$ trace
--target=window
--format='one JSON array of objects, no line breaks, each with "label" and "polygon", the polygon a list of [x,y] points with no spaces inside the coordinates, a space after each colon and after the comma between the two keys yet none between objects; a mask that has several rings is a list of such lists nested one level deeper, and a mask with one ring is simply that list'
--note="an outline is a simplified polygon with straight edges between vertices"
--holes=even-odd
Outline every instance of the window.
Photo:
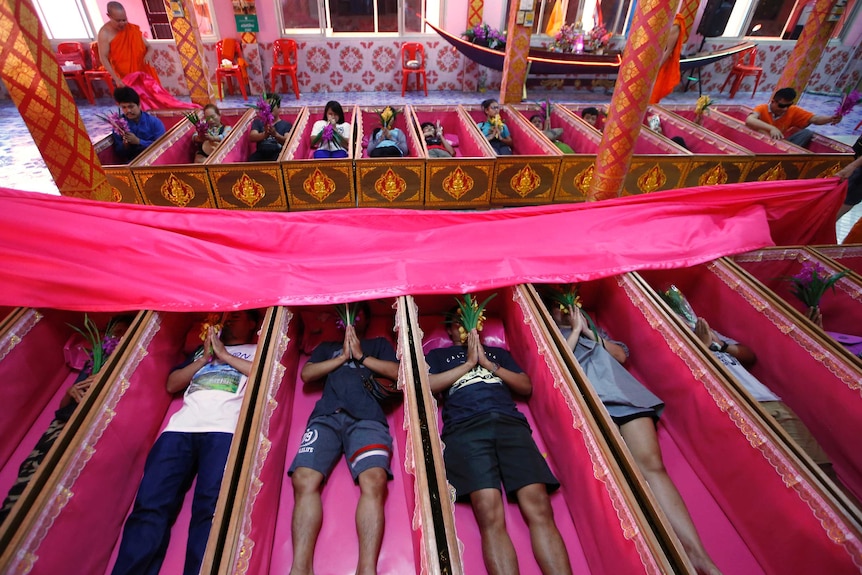
[{"label": "window", "polygon": [[152,38],[159,40],[163,39],[168,40],[173,39],[173,36],[169,17],[166,6],[163,0],[144,0],[143,4],[151,30]]},{"label": "window", "polygon": [[[798,38],[811,13],[815,0],[738,0],[732,12],[726,28],[722,36],[729,37],[752,35],[794,40]],[[837,19],[831,38],[839,38],[842,34],[844,25],[848,20],[847,15],[853,11],[856,0],[838,0],[832,14]]]},{"label": "window", "polygon": [[422,16],[436,24],[439,22],[443,0],[279,0],[282,29],[283,34],[314,33],[328,36],[338,34],[382,34],[386,35],[426,33]]},{"label": "window", "polygon": [[74,40],[94,38],[94,32],[83,6],[76,2],[63,2],[59,3],[48,0],[33,0],[34,7],[49,38],[61,40],[67,39]]},{"label": "window", "polygon": [[537,0],[534,4],[534,19],[533,34],[544,34],[550,22],[555,3],[560,2],[563,17],[562,24],[575,24],[581,21],[581,27],[586,31],[592,30],[595,25],[601,24],[610,32],[617,34],[623,34],[630,19],[630,12],[633,8],[632,0],[607,0],[600,2],[581,0]]},{"label": "window", "polygon": [[198,26],[202,39],[207,40],[216,40],[218,37],[218,30],[216,29],[215,20],[212,15],[213,11],[211,4],[211,0],[193,0],[194,11]]}]

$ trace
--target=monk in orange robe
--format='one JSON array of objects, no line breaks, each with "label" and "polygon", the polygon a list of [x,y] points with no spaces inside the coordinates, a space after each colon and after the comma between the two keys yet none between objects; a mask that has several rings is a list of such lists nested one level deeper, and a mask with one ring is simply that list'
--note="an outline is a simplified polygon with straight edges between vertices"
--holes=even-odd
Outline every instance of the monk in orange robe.
[{"label": "monk in orange robe", "polygon": [[682,45],[687,36],[684,18],[681,14],[677,13],[670,31],[662,59],[662,63],[650,99],[650,104],[655,104],[672,92],[681,79],[680,68],[680,61]]},{"label": "monk in orange robe", "polygon": [[99,31],[97,37],[100,52],[105,69],[109,72],[119,88],[124,86],[122,79],[128,74],[134,72],[144,72],[150,75],[158,81],[158,76],[155,70],[150,64],[152,53],[152,47],[144,37],[139,26],[128,23],[124,7],[118,2],[111,2],[107,3],[107,13],[109,20]]}]

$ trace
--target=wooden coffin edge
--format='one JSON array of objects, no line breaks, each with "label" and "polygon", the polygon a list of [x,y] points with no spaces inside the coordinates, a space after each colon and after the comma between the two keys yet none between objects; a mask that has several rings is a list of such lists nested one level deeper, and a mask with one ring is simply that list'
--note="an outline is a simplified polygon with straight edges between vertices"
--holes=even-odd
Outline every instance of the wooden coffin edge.
[{"label": "wooden coffin edge", "polygon": [[221,574],[246,573],[251,555],[249,542],[243,535],[249,508],[253,507],[257,493],[255,483],[270,451],[270,444],[267,439],[270,415],[274,406],[269,403],[277,391],[284,371],[280,362],[289,342],[287,332],[294,315],[284,307],[268,308],[261,330],[257,348],[264,352],[256,354],[249,377],[249,383],[226,467],[226,472],[215,511],[211,530],[200,573]]},{"label": "wooden coffin edge", "polygon": [[[770,300],[781,307],[786,314],[791,315],[796,323],[803,326],[820,341],[848,363],[855,366],[860,372],[859,380],[862,381],[862,360],[848,351],[844,346],[824,333],[825,332],[789,303],[773,291],[737,262],[756,262],[766,260],[786,260],[791,259],[796,261],[815,260],[832,273],[836,273],[846,268],[839,263],[803,246],[782,246],[764,248],[725,258],[748,279],[756,283],[761,290],[769,295]],[[848,275],[838,280],[834,285],[834,289],[840,289],[862,306],[862,276],[850,270]]]},{"label": "wooden coffin edge", "polygon": [[[862,261],[862,244],[843,244],[839,245],[815,245],[805,246],[805,248],[838,268],[843,267],[838,259],[839,258],[847,257],[858,258]],[[862,274],[858,273],[854,270],[850,270],[850,274],[859,281],[862,282]]]},{"label": "wooden coffin edge", "polygon": [[118,347],[97,375],[91,387],[48,452],[0,530],[0,573],[26,573],[39,556],[35,554],[54,519],[66,502],[67,483],[73,483],[88,457],[81,454],[92,434],[101,435],[101,430],[95,429],[103,417],[103,411],[114,388],[124,384],[116,379],[128,368],[135,369],[146,353],[145,348],[154,334],[158,331],[160,322],[157,312],[146,311],[138,313]]},{"label": "wooden coffin edge", "polygon": [[[788,488],[794,490],[811,511],[814,521],[820,524],[831,541],[845,550],[851,558],[856,557],[862,540],[862,513],[819,467],[736,379],[683,322],[654,290],[646,280],[636,272],[628,272],[618,280],[627,292],[634,292],[651,304],[653,310],[658,312],[662,324],[670,328],[679,339],[687,343],[686,349],[675,351],[678,355],[684,351],[690,353],[713,376],[724,392],[730,395],[741,411],[733,419],[740,431],[750,438],[753,428],[758,436],[767,440],[754,445],[770,463],[776,458],[767,451],[777,452],[778,457],[786,464],[793,465],[791,470],[775,468]],[[725,269],[737,272],[744,271],[726,258],[722,258],[709,265],[726,265]],[[738,278],[768,298],[768,290],[764,291],[745,277]],[[640,311],[646,315],[645,308],[639,307]]]},{"label": "wooden coffin edge", "polygon": [[21,340],[32,327],[41,320],[43,314],[32,308],[16,307],[0,321],[0,362],[19,344]]},{"label": "wooden coffin edge", "polygon": [[[409,104],[402,104],[400,113],[404,116],[405,134],[409,150],[414,150],[417,155],[399,157],[362,157],[364,130],[362,119],[363,115],[376,113],[376,109],[370,106],[356,106],[356,122],[354,148],[353,154],[354,160],[354,173],[357,207],[414,208],[420,209],[424,208],[426,192],[426,170],[427,150],[424,143],[424,138],[419,134],[416,122]],[[370,182],[370,178],[366,178],[364,172],[387,166],[399,167],[403,170],[411,170],[418,169],[419,189],[415,194],[419,196],[416,200],[399,201],[395,199],[389,203],[385,203],[372,197],[366,193],[367,183],[363,186],[363,181]],[[411,195],[407,192],[401,195]]]},{"label": "wooden coffin edge", "polygon": [[597,447],[606,458],[608,469],[637,526],[637,531],[642,537],[653,558],[665,573],[693,573],[694,569],[668,518],[660,507],[628,449],[616,425],[603,405],[593,385],[588,383],[588,378],[561,334],[533,284],[523,284],[518,287],[534,316],[540,320],[540,329],[552,353],[551,360],[561,366],[562,383],[569,392],[568,400],[578,405],[583,413],[584,426],[592,431]]},{"label": "wooden coffin edge", "polygon": [[410,295],[399,297],[396,312],[396,328],[398,335],[401,387],[404,394],[405,419],[409,417],[410,423],[408,433],[413,459],[411,472],[414,476],[417,514],[420,522],[423,565],[431,575],[447,574],[463,575],[463,567],[454,522],[454,506],[449,493],[437,423],[436,404],[428,400],[432,395],[422,345],[423,333],[419,326],[419,308]]},{"label": "wooden coffin edge", "polygon": [[[734,154],[729,153],[725,155],[729,158],[737,157],[749,160],[755,156],[754,152],[744,147],[685,118],[677,114],[672,110],[660,105],[650,105],[647,110],[654,110],[662,114],[668,115],[674,120],[690,128],[693,133],[701,132],[708,138],[714,140],[721,145],[725,146],[729,149],[734,150]],[[708,154],[708,156],[720,155],[722,154]],[[694,154],[696,158],[701,154]]]}]

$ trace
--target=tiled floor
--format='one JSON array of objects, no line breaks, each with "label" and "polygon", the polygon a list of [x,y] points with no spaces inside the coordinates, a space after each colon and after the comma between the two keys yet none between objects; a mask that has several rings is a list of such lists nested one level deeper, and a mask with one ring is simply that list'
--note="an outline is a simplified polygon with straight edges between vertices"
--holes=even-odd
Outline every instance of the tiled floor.
[{"label": "tiled floor", "polygon": [[[7,100],[0,102],[0,133],[4,134],[0,147],[0,186],[54,194],[59,192],[13,102]],[[496,97],[497,93],[429,92],[427,97],[418,92],[409,92],[403,97],[397,92],[386,93],[372,92],[328,93],[304,93],[298,102],[288,95],[283,100],[284,106],[301,105],[322,105],[333,98],[344,104],[358,104],[364,106],[380,106],[384,104],[437,104],[478,103],[489,97]],[[115,108],[111,100],[103,98],[94,105],[79,100],[79,110],[93,140],[108,134],[109,128],[95,116]],[[531,91],[528,98],[538,101],[547,97],[554,101],[578,103],[607,103],[612,97],[601,88],[594,92],[580,91],[570,93]],[[862,119],[862,104],[837,125],[813,126],[815,131],[851,144],[859,135],[853,129]],[[817,114],[831,115],[839,104],[838,97],[804,94],[799,102],[801,106]],[[716,103],[732,103],[753,106],[767,99],[769,94],[763,93],[754,98],[740,96],[731,100],[724,94],[710,94]],[[837,225],[839,243],[862,214],[862,204],[840,219]],[[665,101],[675,103],[696,101],[697,92],[672,93]],[[220,107],[241,107],[247,104],[240,96],[226,98]]]}]

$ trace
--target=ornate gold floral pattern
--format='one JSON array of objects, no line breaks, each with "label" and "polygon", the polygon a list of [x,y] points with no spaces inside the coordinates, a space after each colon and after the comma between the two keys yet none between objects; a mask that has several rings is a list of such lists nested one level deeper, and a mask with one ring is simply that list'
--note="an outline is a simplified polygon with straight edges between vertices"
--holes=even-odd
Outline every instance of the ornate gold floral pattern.
[{"label": "ornate gold floral pattern", "polygon": [[656,164],[641,176],[637,181],[637,185],[639,190],[644,193],[650,193],[663,188],[667,181],[667,177],[664,172],[658,164]]},{"label": "ornate gold floral pattern", "polygon": [[474,187],[474,180],[459,166],[443,180],[443,190],[452,197],[456,199],[460,199]]},{"label": "ornate gold floral pattern", "polygon": [[265,188],[261,184],[251,177],[244,171],[241,176],[231,188],[231,192],[236,198],[252,208],[265,196]]},{"label": "ornate gold floral pattern", "polygon": [[398,198],[406,189],[406,182],[402,177],[397,174],[389,167],[384,174],[375,181],[374,188],[377,193],[391,202]]},{"label": "ornate gold floral pattern", "polygon": [[193,188],[171,173],[162,185],[160,189],[161,194],[166,200],[179,207],[186,207],[195,196]]},{"label": "ornate gold floral pattern", "polygon": [[759,177],[758,176],[758,181],[775,181],[782,180],[786,179],[786,173],[781,163],[778,163],[764,173]]},{"label": "ornate gold floral pattern", "polygon": [[511,186],[520,196],[525,197],[541,185],[541,178],[528,163],[512,177],[510,181]]},{"label": "ornate gold floral pattern", "polygon": [[728,180],[728,176],[721,163],[708,170],[699,178],[698,183],[699,186],[708,185],[725,184]]},{"label": "ornate gold floral pattern", "polygon": [[314,172],[304,181],[303,188],[305,192],[319,201],[322,202],[332,194],[336,188],[335,182],[319,169],[315,168]]}]

